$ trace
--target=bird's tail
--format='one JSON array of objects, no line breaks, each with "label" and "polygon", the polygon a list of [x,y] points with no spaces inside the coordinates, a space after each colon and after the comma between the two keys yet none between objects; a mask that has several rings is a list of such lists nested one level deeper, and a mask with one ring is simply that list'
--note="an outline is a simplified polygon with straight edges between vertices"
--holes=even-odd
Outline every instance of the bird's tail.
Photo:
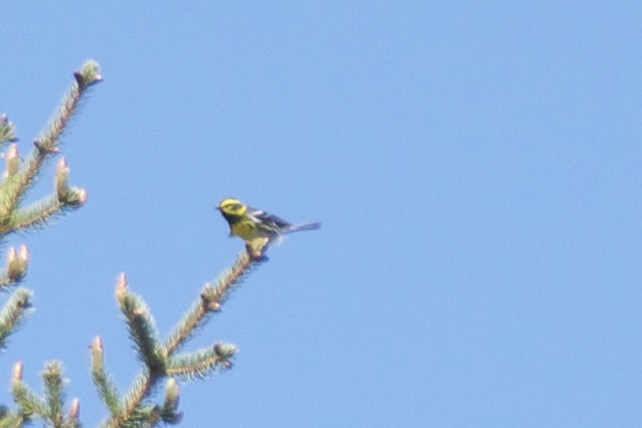
[{"label": "bird's tail", "polygon": [[321,224],[322,223],[316,222],[312,223],[309,223],[293,225],[288,226],[283,232],[286,233],[305,230],[315,230],[320,228]]}]

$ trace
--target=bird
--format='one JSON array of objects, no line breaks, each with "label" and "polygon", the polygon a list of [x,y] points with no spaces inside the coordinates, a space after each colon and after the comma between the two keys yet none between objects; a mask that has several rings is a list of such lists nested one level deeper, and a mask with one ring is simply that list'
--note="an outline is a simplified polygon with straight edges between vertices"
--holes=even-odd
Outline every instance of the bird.
[{"label": "bird", "polygon": [[321,224],[317,222],[298,224],[292,224],[276,216],[270,214],[264,211],[253,208],[245,204],[238,199],[234,198],[222,199],[217,208],[228,223],[230,228],[230,235],[240,237],[248,243],[260,239],[268,243],[276,239],[280,239],[285,234],[297,231],[308,230],[315,230],[320,228]]}]

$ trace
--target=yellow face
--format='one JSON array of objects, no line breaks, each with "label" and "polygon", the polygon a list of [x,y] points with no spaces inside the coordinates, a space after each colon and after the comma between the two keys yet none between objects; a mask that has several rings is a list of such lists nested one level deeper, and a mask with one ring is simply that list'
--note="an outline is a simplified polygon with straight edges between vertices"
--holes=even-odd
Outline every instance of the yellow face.
[{"label": "yellow face", "polygon": [[248,242],[260,238],[264,238],[265,234],[260,231],[254,221],[249,221],[245,216],[248,211],[248,207],[237,199],[229,198],[220,202],[218,208],[224,217],[228,222],[231,234],[240,237]]},{"label": "yellow face", "polygon": [[244,215],[247,211],[247,206],[237,199],[230,198],[222,200],[219,204],[219,210],[224,214],[231,216],[240,216]]}]

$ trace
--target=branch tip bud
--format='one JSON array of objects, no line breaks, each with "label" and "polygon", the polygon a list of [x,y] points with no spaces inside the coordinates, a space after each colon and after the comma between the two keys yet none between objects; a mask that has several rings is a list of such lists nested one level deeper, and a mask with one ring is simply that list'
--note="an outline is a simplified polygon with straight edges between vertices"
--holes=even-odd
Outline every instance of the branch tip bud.
[{"label": "branch tip bud", "polygon": [[19,250],[18,255],[18,259],[23,266],[25,266],[23,268],[25,271],[28,265],[30,256],[28,248],[25,244],[22,244]]},{"label": "branch tip bud", "polygon": [[69,172],[68,163],[66,159],[66,157],[62,156],[58,162],[57,165],[57,169],[60,171]]},{"label": "branch tip bud", "polygon": [[74,76],[78,85],[81,90],[89,86],[102,81],[104,79],[100,73],[100,68],[97,62],[92,60],[88,60],[83,65],[80,70],[74,72]]},{"label": "branch tip bud", "polygon": [[80,402],[78,398],[74,398],[72,401],[68,411],[68,415],[70,419],[75,420],[77,420],[79,416],[80,406]]},{"label": "branch tip bud", "polygon": [[82,188],[78,189],[75,189],[76,196],[77,202],[78,205],[82,205],[86,202],[88,197],[88,193],[86,189]]},{"label": "branch tip bud", "polygon": [[6,262],[6,266],[7,276],[13,281],[17,281],[21,279],[26,273],[27,268],[29,260],[29,255],[27,247],[23,244],[17,252],[14,247],[10,247],[8,251]]},{"label": "branch tip bud", "polygon": [[16,144],[11,144],[8,148],[5,154],[5,159],[7,168],[5,173],[8,175],[12,175],[16,174],[19,170],[20,164],[20,158],[17,146]]},{"label": "branch tip bud", "polygon": [[208,311],[212,311],[216,312],[221,310],[221,306],[219,302],[215,300],[215,296],[214,291],[210,283],[206,283],[202,293],[200,295],[204,309]]},{"label": "branch tip bud", "polygon": [[166,384],[165,393],[165,398],[164,407],[173,411],[174,411],[178,408],[180,391],[178,384],[174,378],[169,378]]},{"label": "branch tip bud", "polygon": [[128,291],[128,284],[126,276],[124,272],[118,275],[116,282],[116,296],[119,301],[121,299],[125,296]]},{"label": "branch tip bud", "polygon": [[9,264],[14,263],[17,259],[17,252],[15,248],[14,247],[10,247],[8,250],[7,259],[7,263]]},{"label": "branch tip bud", "polygon": [[70,171],[66,160],[63,156],[58,162],[56,166],[55,181],[56,193],[59,201],[66,201],[69,191],[68,184],[68,176]]},{"label": "branch tip bud", "polygon": [[14,364],[14,365],[12,369],[12,382],[21,382],[23,378],[23,374],[24,366],[23,362],[19,361]]},{"label": "branch tip bud", "polygon": [[219,357],[223,359],[227,359],[234,356],[237,352],[237,348],[234,344],[228,343],[215,343],[213,347],[215,354]]},{"label": "branch tip bud", "polygon": [[104,351],[103,344],[102,340],[100,336],[96,336],[92,342],[92,344],[91,346],[93,349],[102,353]]}]

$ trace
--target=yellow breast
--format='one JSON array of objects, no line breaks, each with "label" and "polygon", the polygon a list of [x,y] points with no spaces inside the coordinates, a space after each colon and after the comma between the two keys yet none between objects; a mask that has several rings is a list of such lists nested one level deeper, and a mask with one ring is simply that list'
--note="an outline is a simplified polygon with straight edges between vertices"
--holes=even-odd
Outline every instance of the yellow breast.
[{"label": "yellow breast", "polygon": [[249,221],[240,221],[236,223],[231,227],[232,234],[240,237],[246,240],[252,240],[259,237],[260,235],[257,230],[256,226],[253,222]]}]

